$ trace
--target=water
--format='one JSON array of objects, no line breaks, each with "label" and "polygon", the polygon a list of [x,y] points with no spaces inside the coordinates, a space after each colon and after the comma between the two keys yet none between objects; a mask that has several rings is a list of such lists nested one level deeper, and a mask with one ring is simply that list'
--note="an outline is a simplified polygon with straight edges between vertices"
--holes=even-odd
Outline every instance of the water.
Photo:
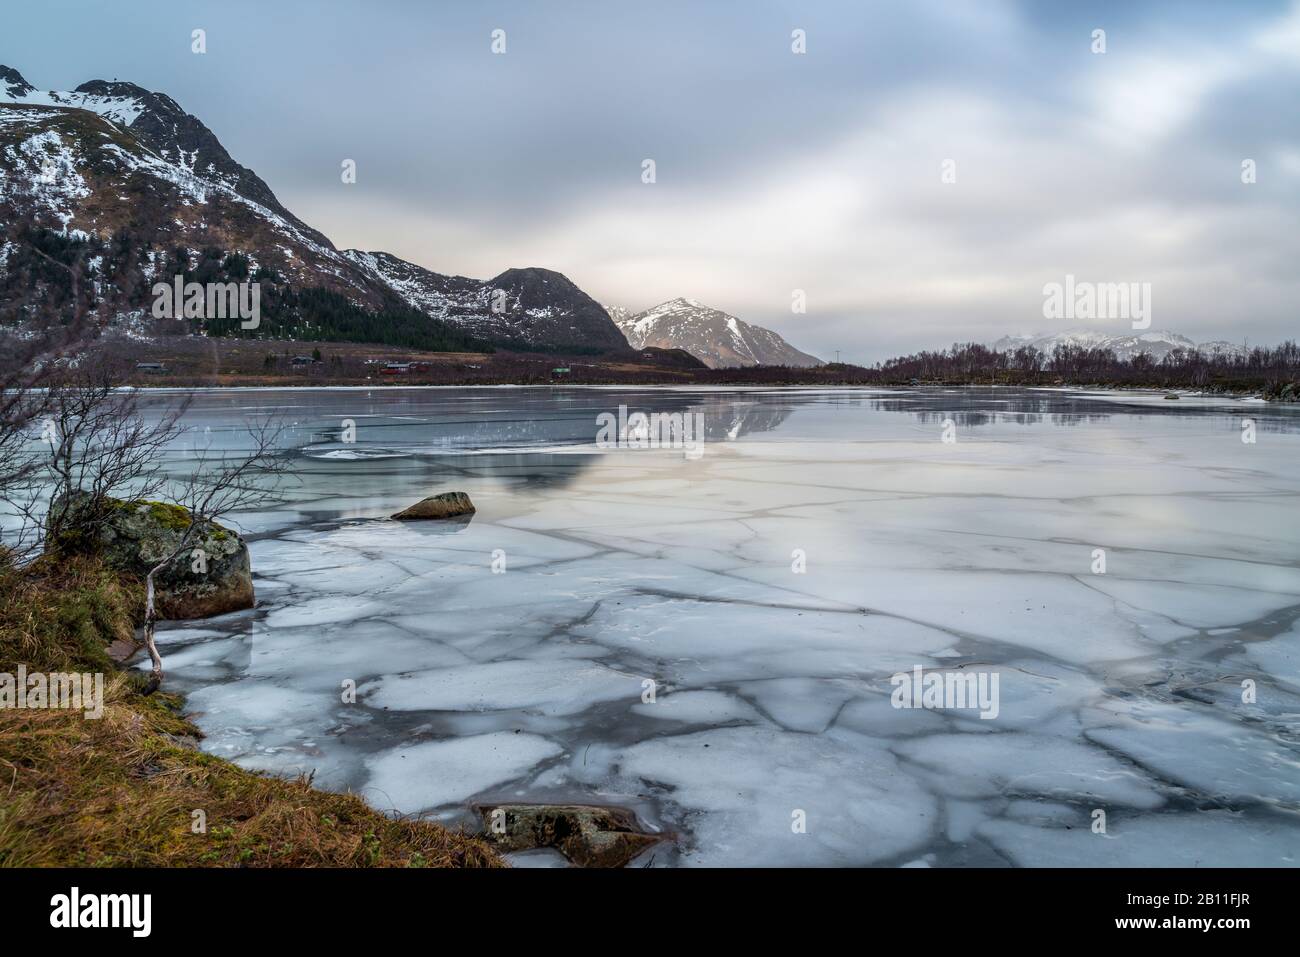
[{"label": "water", "polygon": [[[1300,854],[1300,508],[1300,414],[1258,402],[1021,390],[710,390],[501,389],[243,390],[203,393],[186,415],[198,438],[236,449],[246,415],[276,408],[290,424],[294,479],[282,504],[235,519],[250,538],[258,608],[162,630],[169,686],[187,694],[209,751],[273,773],[314,772],[318,786],[358,791],[376,807],[463,823],[476,800],[625,804],[676,839],[652,852],[656,865],[1295,865]],[[619,407],[705,414],[705,454],[595,448],[596,417]],[[997,678],[996,718],[971,708],[894,708],[891,675],[924,672]],[[479,508],[470,522],[397,524],[386,517],[429,493],[466,490]],[[1252,420],[1256,442],[1242,442],[1243,418]],[[351,419],[357,442],[339,442]]]}]

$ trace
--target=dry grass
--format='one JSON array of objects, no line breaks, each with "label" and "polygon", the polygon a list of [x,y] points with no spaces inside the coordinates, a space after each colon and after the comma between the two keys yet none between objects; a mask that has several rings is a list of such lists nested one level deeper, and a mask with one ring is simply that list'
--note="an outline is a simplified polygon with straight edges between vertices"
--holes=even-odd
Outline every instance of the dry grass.
[{"label": "dry grass", "polygon": [[[499,858],[484,841],[422,821],[390,818],[370,808],[357,796],[316,791],[304,780],[292,781],[251,773],[193,747],[200,732],[180,716],[180,700],[170,694],[140,695],[137,676],[114,668],[104,652],[109,640],[128,635],[139,609],[138,585],[115,575],[89,558],[17,570],[0,563],[0,671],[13,673],[21,662],[31,671],[103,671],[106,705],[102,719],[86,720],[79,711],[0,709],[0,866],[205,866],[374,867],[502,866]],[[196,834],[196,810],[204,813],[206,828]]]}]

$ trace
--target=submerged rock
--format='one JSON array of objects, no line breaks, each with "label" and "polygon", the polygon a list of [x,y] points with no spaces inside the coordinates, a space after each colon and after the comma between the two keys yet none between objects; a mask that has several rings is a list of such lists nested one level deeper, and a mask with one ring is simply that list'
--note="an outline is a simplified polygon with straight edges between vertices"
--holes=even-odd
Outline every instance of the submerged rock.
[{"label": "submerged rock", "polygon": [[625,808],[599,806],[506,804],[478,807],[485,824],[485,837],[504,851],[521,851],[542,848],[555,848],[576,866],[612,868],[624,866],[640,853],[664,839],[665,835],[649,833],[641,828],[633,812]]},{"label": "submerged rock", "polygon": [[[48,547],[99,553],[110,566],[143,578],[159,562],[174,551],[192,520],[188,510],[178,505],[153,501],[124,501],[112,498],[105,499],[103,516],[93,521],[90,516],[91,495],[84,494],[72,497],[65,525],[73,530]],[[163,619],[178,620],[200,618],[253,607],[254,595],[248,548],[241,535],[214,522],[203,536],[193,541],[187,550],[156,576],[159,613]],[[52,506],[52,510],[66,507],[61,499]]]},{"label": "submerged rock", "polygon": [[466,493],[454,491],[428,497],[402,511],[391,516],[393,519],[400,520],[442,519],[471,514],[477,511]]}]

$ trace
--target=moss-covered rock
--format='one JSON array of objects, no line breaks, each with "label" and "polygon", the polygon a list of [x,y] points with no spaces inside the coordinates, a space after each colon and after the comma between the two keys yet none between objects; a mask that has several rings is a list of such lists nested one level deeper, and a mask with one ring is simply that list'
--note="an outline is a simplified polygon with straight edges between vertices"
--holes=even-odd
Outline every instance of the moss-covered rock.
[{"label": "moss-covered rock", "polygon": [[[175,550],[192,521],[189,511],[180,505],[155,501],[106,499],[96,504],[90,495],[83,493],[73,496],[68,504],[61,498],[51,506],[51,514],[67,509],[61,525],[66,529],[56,541],[47,542],[47,551],[100,554],[109,566],[142,578],[156,565]],[[254,597],[248,548],[238,533],[214,523],[165,569],[156,576],[159,612],[163,618],[175,620],[197,618],[253,607]]]},{"label": "moss-covered rock", "polygon": [[621,868],[648,848],[665,839],[665,835],[647,832],[640,826],[634,813],[628,809],[610,806],[501,804],[477,807],[484,821],[484,836],[502,850],[518,851],[553,847],[579,868]]}]

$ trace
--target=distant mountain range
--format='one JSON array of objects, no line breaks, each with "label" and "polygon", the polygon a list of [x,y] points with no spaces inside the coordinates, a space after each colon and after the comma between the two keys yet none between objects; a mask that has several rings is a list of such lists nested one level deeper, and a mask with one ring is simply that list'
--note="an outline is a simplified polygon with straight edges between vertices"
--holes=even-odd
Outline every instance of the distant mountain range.
[{"label": "distant mountain range", "polygon": [[[82,249],[96,287],[122,289],[137,320],[148,315],[151,285],[179,275],[202,282],[256,278],[263,288],[261,337],[335,339],[441,349],[477,348],[487,344],[533,349],[608,352],[650,348],[681,349],[713,368],[773,365],[810,368],[824,362],[791,346],[780,335],[692,299],[677,298],[635,314],[616,306],[607,310],[561,273],[537,267],[508,269],[487,281],[444,275],[386,253],[337,248],[322,234],[294,215],[255,172],[234,160],[208,127],[169,97],[123,81],[90,80],[70,92],[42,92],[11,68],[0,66],[0,311],[11,314],[51,293],[48,259]],[[1002,352],[1029,345],[1049,354],[1058,344],[1112,349],[1124,359],[1143,352],[1158,359],[1176,348],[1235,355],[1243,347],[1223,341],[1200,343],[1166,331],[1122,336],[1080,328],[1061,333],[1004,337],[991,345]],[[208,321],[198,330],[211,334],[238,334],[236,325]],[[40,232],[53,231],[53,246]]]},{"label": "distant mountain range", "polygon": [[1211,341],[1198,344],[1192,340],[1172,332],[1152,330],[1135,335],[1110,334],[1088,329],[1074,329],[1058,333],[1005,336],[990,344],[991,349],[1001,352],[1010,352],[1022,347],[1031,346],[1050,356],[1058,345],[1112,350],[1118,358],[1127,360],[1144,353],[1158,360],[1176,349],[1228,356],[1245,354],[1246,350],[1240,345],[1220,340]]},{"label": "distant mountain range", "polygon": [[[527,348],[592,351],[628,350],[624,337],[601,306],[560,273],[536,267],[509,269],[488,281],[441,275],[386,253],[339,249],[282,205],[265,182],[230,156],[214,134],[169,97],[126,82],[92,80],[69,92],[40,92],[15,70],[0,65],[0,308],[44,292],[38,278],[17,289],[15,276],[38,276],[38,257],[13,226],[26,221],[92,247],[97,282],[131,290],[135,307],[147,309],[151,284],[184,272],[187,281],[228,281],[253,276],[262,284],[263,324],[256,334],[268,338],[334,338],[428,348],[466,348],[487,342]],[[235,330],[209,322],[202,331],[216,335]]]},{"label": "distant mountain range", "polygon": [[822,360],[794,348],[775,332],[751,324],[692,299],[676,298],[634,315],[622,307],[607,307],[607,311],[633,348],[653,347],[684,350],[699,359],[712,369],[764,365],[803,367],[823,365]]}]

